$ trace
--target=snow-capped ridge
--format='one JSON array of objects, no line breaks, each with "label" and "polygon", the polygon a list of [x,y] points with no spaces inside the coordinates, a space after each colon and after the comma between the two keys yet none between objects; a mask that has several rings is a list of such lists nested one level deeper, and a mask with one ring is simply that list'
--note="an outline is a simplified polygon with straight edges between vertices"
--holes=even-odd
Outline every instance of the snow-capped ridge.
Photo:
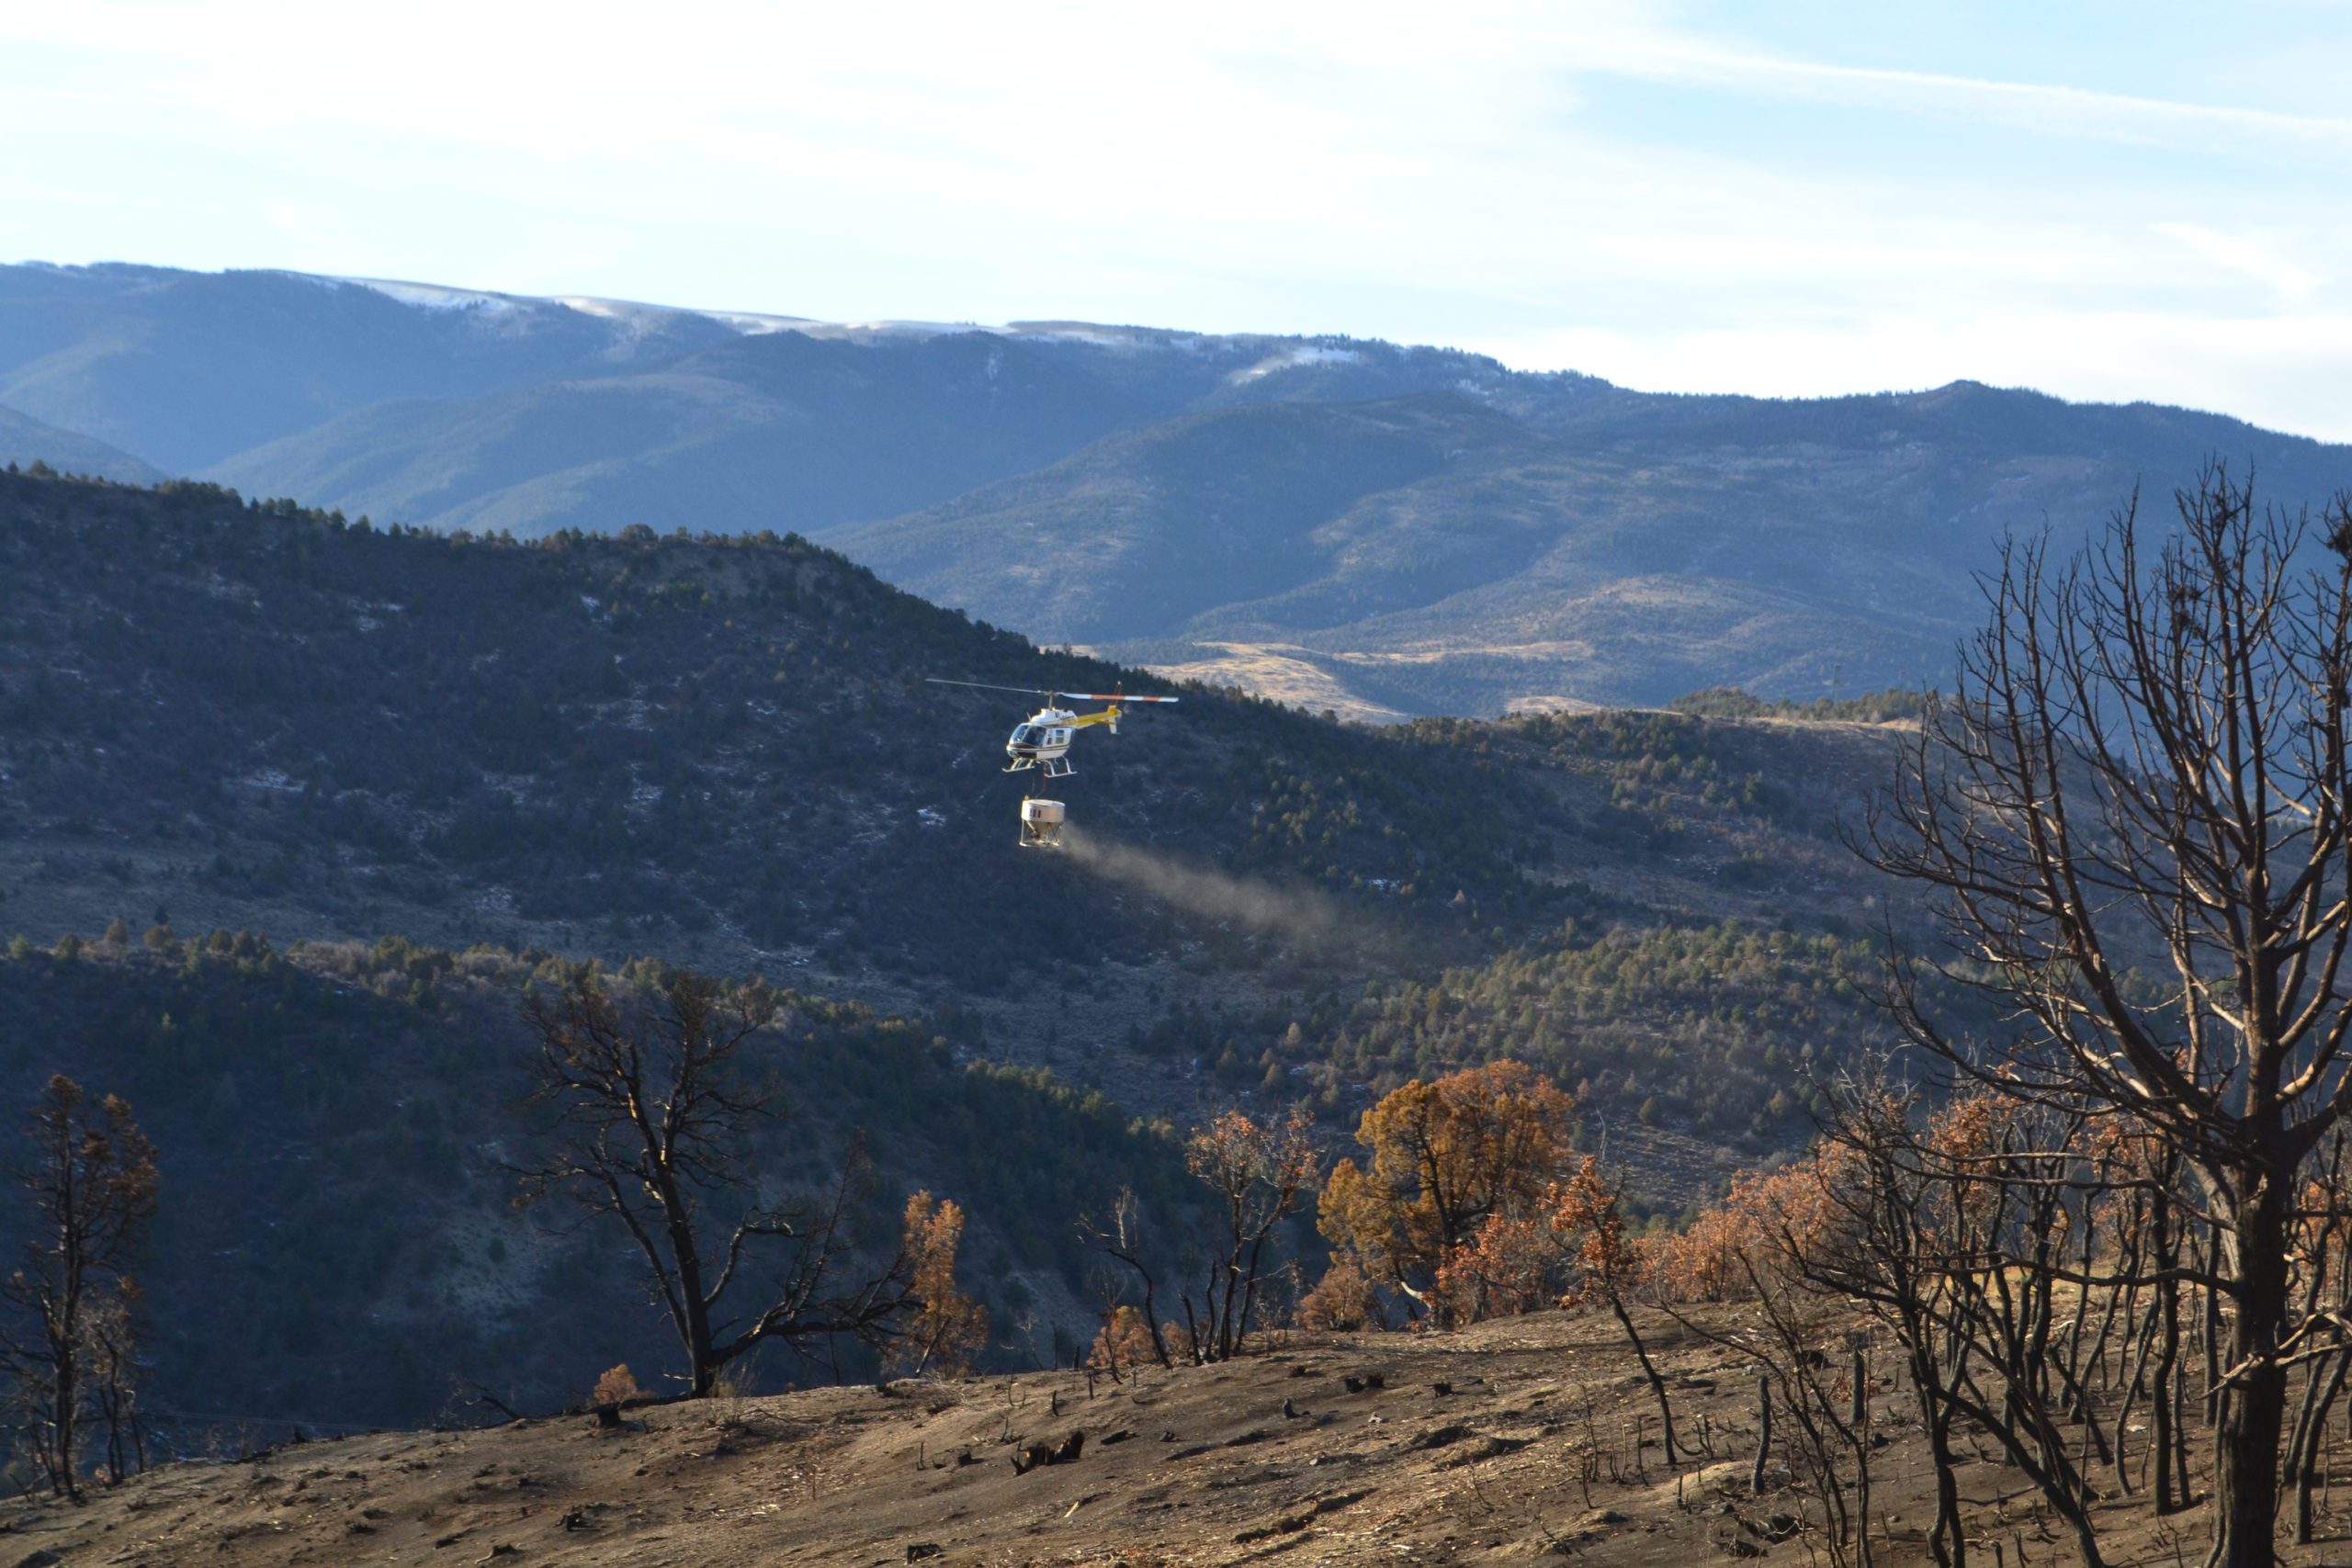
[{"label": "snow-capped ridge", "polygon": [[465,289],[392,279],[343,276],[325,281],[368,288],[405,305],[423,310],[441,311],[479,311],[487,314],[503,314],[549,302],[487,291]]},{"label": "snow-capped ridge", "polygon": [[1315,343],[1303,343],[1286,346],[1252,365],[1233,372],[1227,379],[1235,384],[1243,384],[1285,370],[1314,366],[1360,363],[1364,356],[1360,350]]},{"label": "snow-capped ridge", "polygon": [[616,331],[616,351],[675,323],[701,320],[747,337],[790,332],[819,339],[863,344],[978,334],[1030,343],[1076,345],[1124,355],[1156,353],[1242,355],[1262,351],[1264,355],[1228,373],[1229,382],[1241,386],[1286,370],[1364,362],[1369,345],[1352,346],[1329,339],[1297,341],[1253,333],[1222,334],[1067,320],[1028,320],[997,323],[907,319],[827,320],[761,311],[670,306],[591,295],[529,296],[396,279],[286,272],[282,276],[330,288],[364,288],[413,310],[466,316],[509,333],[526,332],[559,310],[594,319]]}]

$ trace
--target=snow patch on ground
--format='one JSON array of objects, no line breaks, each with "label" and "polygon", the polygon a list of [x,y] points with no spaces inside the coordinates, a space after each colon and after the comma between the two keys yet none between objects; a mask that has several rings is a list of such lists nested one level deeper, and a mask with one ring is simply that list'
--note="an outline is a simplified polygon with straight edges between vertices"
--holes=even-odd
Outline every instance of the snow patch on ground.
[{"label": "snow patch on ground", "polygon": [[1158,333],[1082,324],[1059,324],[1048,327],[1018,325],[997,329],[1005,334],[1034,342],[1078,344],[1124,354],[1136,354],[1173,347],[1200,352],[1197,339],[1170,337]]},{"label": "snow patch on ground", "polygon": [[612,322],[639,338],[673,322],[690,318],[709,321],[745,336],[765,335],[796,329],[810,324],[798,318],[754,312],[670,307],[595,297],[570,296],[554,298],[551,302],[579,313]]},{"label": "snow patch on ground", "polygon": [[808,321],[796,324],[794,329],[811,336],[858,341],[879,337],[932,337],[1002,331],[969,322],[955,323],[916,321],[880,320],[862,321]]},{"label": "snow patch on ground", "polygon": [[623,349],[659,331],[686,313],[666,308],[587,297],[557,297],[551,303],[609,324],[616,330],[615,350]]},{"label": "snow patch on ground", "polygon": [[[751,337],[796,331],[812,336],[857,342],[978,333],[1037,342],[1075,344],[1129,354],[1164,348],[1201,354],[1209,341],[1202,336],[1070,321],[996,324],[910,320],[825,321],[759,311],[666,306],[594,296],[526,296],[402,280],[287,272],[281,275],[325,288],[365,288],[412,308],[439,312],[465,312],[522,323],[537,312],[559,308],[614,323],[635,338],[678,318],[699,317]],[[1298,365],[1351,361],[1361,357],[1354,350],[1304,344],[1286,349],[1235,378],[1245,379]]]},{"label": "snow patch on ground", "polygon": [[503,315],[522,309],[528,301],[500,294],[402,281],[359,277],[343,277],[333,281],[368,288],[413,308],[441,311],[477,311],[488,315]]},{"label": "snow patch on ground", "polygon": [[1363,354],[1353,349],[1314,344],[1303,344],[1289,346],[1230,375],[1227,378],[1231,384],[1245,384],[1282,371],[1313,366],[1357,363],[1363,359]]},{"label": "snow patch on ground", "polygon": [[704,318],[730,328],[746,336],[754,336],[800,329],[811,323],[801,318],[739,311],[705,310],[695,312]]},{"label": "snow patch on ground", "polygon": [[639,305],[630,302],[598,298],[596,297],[553,297],[553,302],[582,314],[635,324],[650,317],[656,318],[667,317],[678,313],[666,308]]},{"label": "snow patch on ground", "polygon": [[[289,273],[285,275],[331,288],[359,286],[413,308],[434,311],[473,312],[487,317],[510,317],[556,307],[612,323],[635,339],[682,318],[702,318],[746,335],[759,335],[820,325],[798,318],[749,311],[689,309],[592,296],[521,296],[399,280]],[[869,332],[884,324],[876,323],[850,330]]]},{"label": "snow patch on ground", "polygon": [[[281,275],[330,289],[363,288],[420,310],[469,314],[518,331],[552,310],[563,310],[612,323],[633,340],[680,318],[700,318],[751,337],[795,331],[814,337],[863,343],[974,333],[1039,343],[1076,344],[1125,354],[1168,350],[1201,355],[1216,340],[1197,334],[1070,321],[1001,323],[908,320],[826,321],[760,311],[667,306],[594,296],[528,296],[392,279],[288,272]],[[1363,357],[1356,350],[1314,344],[1289,345],[1231,378],[1238,383],[1301,366],[1353,362]]]}]

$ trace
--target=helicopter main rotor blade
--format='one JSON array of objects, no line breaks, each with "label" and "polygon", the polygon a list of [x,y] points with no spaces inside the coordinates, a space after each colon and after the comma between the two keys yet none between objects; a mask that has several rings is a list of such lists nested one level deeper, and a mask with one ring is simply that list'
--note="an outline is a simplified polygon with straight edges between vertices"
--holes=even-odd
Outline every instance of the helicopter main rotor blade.
[{"label": "helicopter main rotor blade", "polygon": [[1011,687],[1011,686],[958,680],[926,677],[926,683],[943,684],[977,689],[1005,692],[1048,698],[1053,697],[1056,694],[1041,689]]},{"label": "helicopter main rotor blade", "polygon": [[1180,700],[1174,696],[1058,692],[1052,695],[1078,701],[1100,701],[1119,704],[1175,704]]}]

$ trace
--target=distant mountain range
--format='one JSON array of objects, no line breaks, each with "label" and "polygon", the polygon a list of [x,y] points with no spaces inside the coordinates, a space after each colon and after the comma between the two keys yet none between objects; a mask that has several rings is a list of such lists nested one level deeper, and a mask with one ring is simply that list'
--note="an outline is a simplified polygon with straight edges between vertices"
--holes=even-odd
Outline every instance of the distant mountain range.
[{"label": "distant mountain range", "polygon": [[1929,392],[1795,401],[1636,394],[1584,376],[1517,374],[1481,355],[1353,340],[1216,335],[1075,323],[856,325],[273,273],[31,265],[0,268],[0,458],[136,480],[179,473],[393,521],[534,537],[565,528],[797,532],[837,546],[905,588],[1029,635],[1366,716],[1594,703],[1652,703],[1713,684],[1789,697],[1938,680],[1977,610],[1973,581],[2005,530],[2081,530],[2143,489],[2161,499],[2211,455],[2254,465],[2281,503],[2315,502],[2352,481],[2352,449],[2273,434],[2221,416],[2151,405],[2081,405],[1962,382]]}]

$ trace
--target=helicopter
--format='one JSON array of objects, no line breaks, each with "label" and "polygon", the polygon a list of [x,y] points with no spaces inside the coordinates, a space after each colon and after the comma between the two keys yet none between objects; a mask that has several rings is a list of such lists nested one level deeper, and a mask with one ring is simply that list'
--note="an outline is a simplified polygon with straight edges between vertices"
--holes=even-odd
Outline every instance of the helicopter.
[{"label": "helicopter", "polygon": [[[1175,705],[1180,699],[1171,696],[1128,695],[1118,690],[1107,694],[1038,690],[927,677],[929,683],[946,684],[1042,697],[1046,704],[1015,727],[1006,743],[1007,773],[1038,768],[1048,780],[1069,776],[1075,768],[1067,755],[1079,730],[1101,726],[1116,735],[1124,706],[1130,704]],[[1111,705],[1100,712],[1081,714],[1060,705],[1064,703],[1102,702]]]},{"label": "helicopter", "polygon": [[[1100,727],[1116,735],[1124,707],[1129,704],[1174,705],[1180,700],[1171,696],[1131,696],[1115,688],[1112,694],[1037,690],[940,678],[925,678],[929,682],[1042,697],[1046,704],[1015,727],[1006,741],[1007,773],[1035,770],[1050,780],[1068,777],[1075,771],[1068,754],[1079,730]],[[1022,847],[1057,848],[1066,811],[1060,802],[1026,796],[1022,804]],[[1098,702],[1110,705],[1100,712],[1081,713],[1062,705]]]}]

